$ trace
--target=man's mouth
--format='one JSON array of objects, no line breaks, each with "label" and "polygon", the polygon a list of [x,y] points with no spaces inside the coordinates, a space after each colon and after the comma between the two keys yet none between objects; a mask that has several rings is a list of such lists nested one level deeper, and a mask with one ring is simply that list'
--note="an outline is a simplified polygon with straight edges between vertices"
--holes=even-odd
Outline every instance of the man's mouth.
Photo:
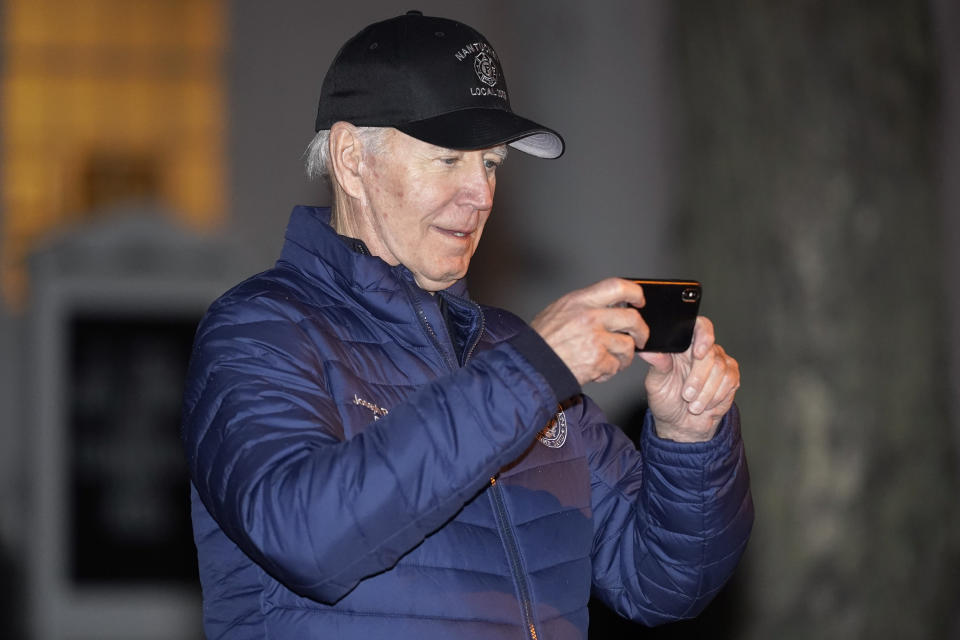
[{"label": "man's mouth", "polygon": [[442,233],[458,238],[464,238],[469,236],[473,234],[474,230],[460,230],[437,227]]}]

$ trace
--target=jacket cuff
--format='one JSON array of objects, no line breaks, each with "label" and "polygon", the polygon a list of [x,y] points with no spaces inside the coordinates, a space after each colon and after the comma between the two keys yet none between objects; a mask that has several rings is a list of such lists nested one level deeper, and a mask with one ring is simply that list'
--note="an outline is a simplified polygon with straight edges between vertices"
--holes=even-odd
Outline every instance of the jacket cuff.
[{"label": "jacket cuff", "polygon": [[512,346],[542,374],[550,385],[560,403],[580,394],[581,388],[575,377],[566,365],[537,332],[529,328],[521,331],[507,341]]},{"label": "jacket cuff", "polygon": [[653,416],[648,409],[641,435],[641,445],[648,458],[674,467],[694,469],[700,468],[707,461],[727,461],[731,451],[735,451],[741,444],[739,410],[735,403],[721,421],[712,439],[702,442],[684,443],[661,438],[657,435]]}]

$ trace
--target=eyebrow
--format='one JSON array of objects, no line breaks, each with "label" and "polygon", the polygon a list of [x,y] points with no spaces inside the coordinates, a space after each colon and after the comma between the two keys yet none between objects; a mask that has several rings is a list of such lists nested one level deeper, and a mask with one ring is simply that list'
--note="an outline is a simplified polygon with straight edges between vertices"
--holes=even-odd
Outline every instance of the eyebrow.
[{"label": "eyebrow", "polygon": [[[502,144],[497,146],[486,149],[476,149],[479,151],[491,152],[499,156],[502,160],[506,158],[508,154],[508,148],[506,144]],[[431,144],[435,152],[440,154],[452,152],[455,153],[461,153],[467,151],[473,151],[471,150],[462,150],[452,149]]]}]

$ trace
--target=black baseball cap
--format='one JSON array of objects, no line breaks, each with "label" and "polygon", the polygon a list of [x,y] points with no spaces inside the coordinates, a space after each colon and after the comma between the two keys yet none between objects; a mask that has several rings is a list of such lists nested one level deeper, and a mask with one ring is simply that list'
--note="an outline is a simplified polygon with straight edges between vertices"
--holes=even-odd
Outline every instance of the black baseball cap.
[{"label": "black baseball cap", "polygon": [[471,150],[506,144],[532,155],[545,158],[558,158],[564,151],[564,141],[557,132],[513,113],[499,57],[487,40],[473,28],[453,20],[424,16],[417,10],[370,25],[346,42],[334,59],[323,82],[314,131],[329,129],[336,121],[346,121],[357,126],[392,127],[425,142],[450,149]]}]

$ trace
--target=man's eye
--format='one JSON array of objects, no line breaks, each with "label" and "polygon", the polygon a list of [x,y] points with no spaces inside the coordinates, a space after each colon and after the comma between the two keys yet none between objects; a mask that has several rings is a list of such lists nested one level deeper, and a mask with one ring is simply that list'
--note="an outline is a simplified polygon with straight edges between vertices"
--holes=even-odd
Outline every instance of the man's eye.
[{"label": "man's eye", "polygon": [[455,157],[444,157],[440,159],[442,163],[451,166],[456,164],[459,158]]},{"label": "man's eye", "polygon": [[489,160],[489,159],[484,161],[487,169],[494,170],[500,166],[501,162],[498,160]]}]

